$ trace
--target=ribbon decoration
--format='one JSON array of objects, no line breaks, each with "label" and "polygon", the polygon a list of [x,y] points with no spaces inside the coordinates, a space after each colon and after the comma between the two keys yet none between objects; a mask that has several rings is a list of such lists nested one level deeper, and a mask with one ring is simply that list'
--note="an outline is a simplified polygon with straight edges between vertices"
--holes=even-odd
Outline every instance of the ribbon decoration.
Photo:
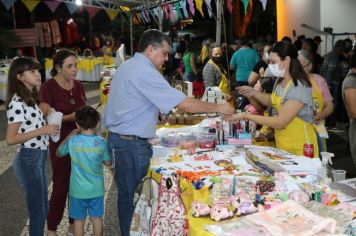
[{"label": "ribbon decoration", "polygon": [[22,0],[22,1],[29,11],[32,12],[35,7],[40,3],[40,1],[32,0]]},{"label": "ribbon decoration", "polygon": [[183,10],[184,17],[187,18],[188,17],[188,13],[186,7],[186,0],[183,0],[179,2],[180,5]]},{"label": "ribbon decoration", "polygon": [[203,8],[202,10],[203,3],[203,0],[195,0],[196,7],[197,9],[204,18]]},{"label": "ribbon decoration", "polygon": [[233,5],[232,0],[227,0],[227,7],[230,13],[231,14],[233,10]]},{"label": "ribbon decoration", "polygon": [[58,7],[61,2],[57,1],[44,1],[44,2],[50,10],[53,14],[54,13]]},{"label": "ribbon decoration", "polygon": [[149,14],[147,10],[144,10],[143,12],[145,16],[145,18],[147,21],[147,23],[150,23],[151,21]]},{"label": "ribbon decoration", "polygon": [[267,0],[260,0],[260,1],[262,4],[264,12],[266,9]]},{"label": "ribbon decoration", "polygon": [[73,3],[65,2],[65,3],[70,14],[73,14],[79,7],[79,6]]},{"label": "ribbon decoration", "polygon": [[11,7],[16,1],[17,0],[1,0],[2,4],[5,6],[6,10],[9,10]]},{"label": "ribbon decoration", "polygon": [[104,9],[106,13],[110,19],[111,21],[115,19],[118,14],[118,11],[110,9]]},{"label": "ribbon decoration", "polygon": [[246,15],[248,7],[249,3],[249,0],[241,0],[241,2],[242,2],[244,6],[244,11]]},{"label": "ribbon decoration", "polygon": [[194,5],[193,0],[186,0],[188,1],[189,9],[192,15],[195,15],[195,9]]},{"label": "ribbon decoration", "polygon": [[180,4],[181,3],[178,2],[174,3],[174,7],[176,12],[179,19],[184,19],[182,14],[180,10]]},{"label": "ribbon decoration", "polygon": [[208,11],[208,12],[210,19],[213,13],[212,12],[211,4],[211,0],[204,0],[205,5],[206,4]]}]

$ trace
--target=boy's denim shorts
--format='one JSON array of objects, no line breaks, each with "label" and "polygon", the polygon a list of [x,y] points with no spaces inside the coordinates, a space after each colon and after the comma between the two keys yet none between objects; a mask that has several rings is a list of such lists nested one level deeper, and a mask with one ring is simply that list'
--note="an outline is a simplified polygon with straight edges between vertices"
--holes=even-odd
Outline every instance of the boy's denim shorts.
[{"label": "boy's denim shorts", "polygon": [[104,198],[102,195],[102,197],[87,199],[79,199],[71,197],[69,197],[69,217],[73,218],[75,220],[85,220],[88,215],[92,218],[102,218],[104,213]]}]

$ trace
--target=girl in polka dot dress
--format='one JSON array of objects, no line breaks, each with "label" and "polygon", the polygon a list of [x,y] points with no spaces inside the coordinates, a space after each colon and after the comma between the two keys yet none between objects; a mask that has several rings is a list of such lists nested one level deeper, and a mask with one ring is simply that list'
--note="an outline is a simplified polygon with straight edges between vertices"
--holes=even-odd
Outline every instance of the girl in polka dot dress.
[{"label": "girl in polka dot dress", "polygon": [[59,126],[52,124],[47,125],[44,116],[48,111],[44,113],[39,107],[38,88],[41,83],[41,77],[39,71],[40,65],[36,59],[29,57],[19,57],[13,61],[9,69],[8,82],[8,88],[6,105],[8,122],[6,138],[8,145],[19,145],[13,164],[14,175],[25,194],[29,216],[30,227],[29,225],[30,235],[44,235],[44,227],[48,209],[48,199],[46,179],[45,175],[48,144],[50,134],[59,134]]}]

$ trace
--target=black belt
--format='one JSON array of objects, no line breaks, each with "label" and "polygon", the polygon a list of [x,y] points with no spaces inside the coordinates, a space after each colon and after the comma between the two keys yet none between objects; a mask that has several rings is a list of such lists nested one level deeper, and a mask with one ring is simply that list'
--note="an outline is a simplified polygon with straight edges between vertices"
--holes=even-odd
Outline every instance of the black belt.
[{"label": "black belt", "polygon": [[148,140],[148,138],[144,138],[134,135],[127,135],[119,134],[120,136],[120,138],[128,140]]}]

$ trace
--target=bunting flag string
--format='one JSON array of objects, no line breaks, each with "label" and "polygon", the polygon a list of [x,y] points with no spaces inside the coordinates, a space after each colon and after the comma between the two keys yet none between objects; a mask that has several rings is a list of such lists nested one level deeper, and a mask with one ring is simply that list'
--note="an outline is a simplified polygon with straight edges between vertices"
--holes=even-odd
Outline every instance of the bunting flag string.
[{"label": "bunting flag string", "polygon": [[79,6],[73,3],[65,2],[66,6],[68,10],[71,15],[79,8]]},{"label": "bunting flag string", "polygon": [[16,1],[17,0],[1,0],[2,4],[5,6],[6,10],[9,10],[13,5]]},{"label": "bunting flag string", "polygon": [[209,17],[211,18],[213,14],[212,12],[211,5],[211,0],[204,0],[205,5],[206,4],[208,11]]},{"label": "bunting flag string", "polygon": [[136,13],[136,18],[139,24],[142,24],[142,20],[139,13]]},{"label": "bunting flag string", "polygon": [[56,1],[44,1],[44,2],[50,10],[53,14],[61,3],[62,2]]},{"label": "bunting flag string", "polygon": [[195,9],[194,5],[193,0],[186,0],[188,1],[189,9],[189,10],[194,17],[195,14]]},{"label": "bunting flag string", "polygon": [[203,4],[203,0],[195,0],[196,8],[200,13],[204,18],[203,7],[202,9]]},{"label": "bunting flag string", "polygon": [[118,11],[116,10],[108,9],[104,9],[106,13],[109,17],[111,21],[115,19],[118,14]]},{"label": "bunting flag string", "polygon": [[264,12],[266,9],[267,0],[260,0],[260,1],[262,4]]},{"label": "bunting flag string", "polygon": [[181,3],[178,2],[174,3],[174,7],[176,12],[179,19],[184,19],[182,14],[180,10],[180,4]]},{"label": "bunting flag string", "polygon": [[249,3],[249,0],[241,0],[241,2],[242,2],[244,6],[244,11],[246,15],[248,7]]},{"label": "bunting flag string", "polygon": [[183,0],[179,2],[180,5],[183,10],[184,17],[187,18],[188,18],[188,14],[186,6],[186,0]]},{"label": "bunting flag string", "polygon": [[230,13],[231,14],[233,10],[233,4],[232,0],[227,0],[227,7]]},{"label": "bunting flag string", "polygon": [[41,2],[37,0],[22,0],[22,1],[29,11],[30,12],[32,12],[35,7]]}]

